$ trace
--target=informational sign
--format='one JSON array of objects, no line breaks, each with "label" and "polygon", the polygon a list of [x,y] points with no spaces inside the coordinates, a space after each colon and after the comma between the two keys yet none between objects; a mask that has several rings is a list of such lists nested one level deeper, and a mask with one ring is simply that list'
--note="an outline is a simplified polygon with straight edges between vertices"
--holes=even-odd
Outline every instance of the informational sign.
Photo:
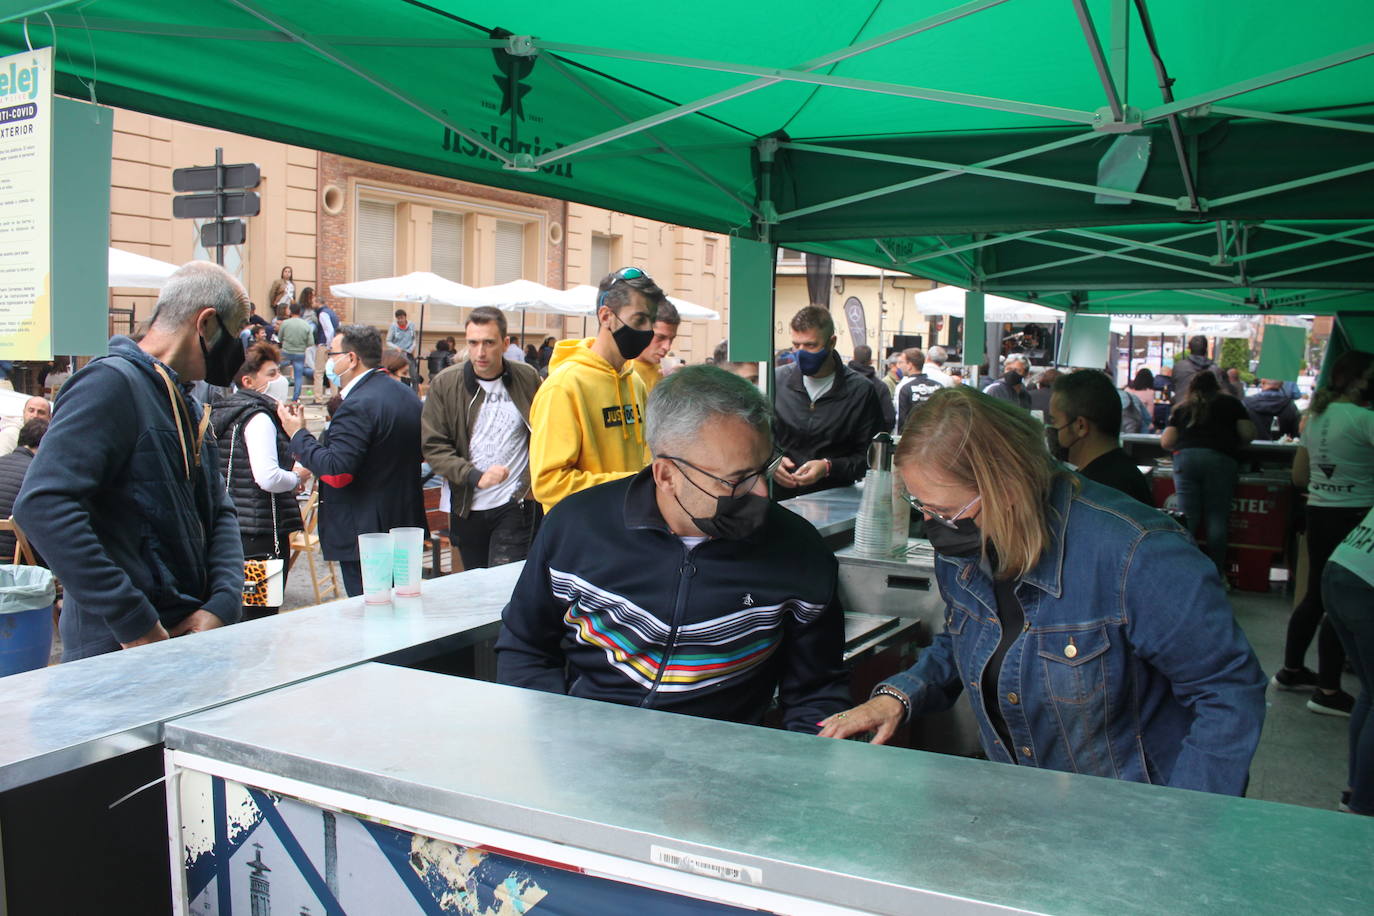
[{"label": "informational sign", "polygon": [[1106,368],[1108,364],[1108,355],[1111,331],[1109,317],[1105,315],[1070,314],[1066,323],[1059,359],[1061,365],[1079,368]]},{"label": "informational sign", "polygon": [[766,243],[734,237],[730,239],[730,298],[728,359],[738,362],[772,361],[772,327],[774,267],[774,248]]},{"label": "informational sign", "polygon": [[51,222],[52,78],[51,49],[44,48],[0,58],[0,360],[46,360],[52,357],[52,273]]},{"label": "informational sign", "polygon": [[1264,332],[1257,374],[1260,378],[1287,381],[1296,381],[1306,356],[1307,330],[1301,327],[1291,327],[1279,325],[1266,325]]}]

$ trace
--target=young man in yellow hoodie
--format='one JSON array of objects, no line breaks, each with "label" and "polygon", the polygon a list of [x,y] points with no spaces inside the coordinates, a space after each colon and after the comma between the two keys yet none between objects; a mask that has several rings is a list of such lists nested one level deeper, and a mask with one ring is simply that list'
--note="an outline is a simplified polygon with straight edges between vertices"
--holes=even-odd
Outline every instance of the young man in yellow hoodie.
[{"label": "young man in yellow hoodie", "polygon": [[670,350],[677,335],[681,321],[680,316],[675,306],[666,299],[659,304],[653,325],[653,337],[647,348],[630,362],[632,369],[645,385],[647,396],[663,378],[661,362]]},{"label": "young man in yellow hoodie", "polygon": [[629,362],[653,343],[655,317],[666,299],[661,289],[640,269],[629,266],[607,276],[600,282],[597,312],[598,332],[592,339],[560,341],[555,347],[547,379],[540,387],[531,407],[530,470],[534,495],[546,511],[572,493],[638,472],[650,462],[643,431],[643,409],[648,396],[644,383],[635,374]]}]

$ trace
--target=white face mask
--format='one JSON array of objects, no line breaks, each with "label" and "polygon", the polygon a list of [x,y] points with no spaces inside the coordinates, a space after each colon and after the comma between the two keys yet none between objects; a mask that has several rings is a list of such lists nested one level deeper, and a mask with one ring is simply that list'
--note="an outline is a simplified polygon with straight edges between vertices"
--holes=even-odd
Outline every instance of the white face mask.
[{"label": "white face mask", "polygon": [[286,377],[279,375],[268,382],[263,391],[268,396],[280,402],[287,400],[289,388],[289,383]]}]

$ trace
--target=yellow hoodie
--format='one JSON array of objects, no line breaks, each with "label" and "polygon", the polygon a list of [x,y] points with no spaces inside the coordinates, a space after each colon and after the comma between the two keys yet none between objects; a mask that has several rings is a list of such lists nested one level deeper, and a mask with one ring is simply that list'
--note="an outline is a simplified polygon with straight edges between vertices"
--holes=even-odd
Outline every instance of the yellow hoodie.
[{"label": "yellow hoodie", "polygon": [[570,494],[638,472],[649,463],[649,456],[643,432],[644,407],[647,397],[643,382],[635,375],[628,361],[619,372],[589,348],[593,339],[560,341],[556,344],[547,380],[540,386],[531,407],[530,473],[535,497],[547,511]]},{"label": "yellow hoodie", "polygon": [[627,363],[644,384],[646,391],[646,397],[663,378],[661,366],[636,359]]}]

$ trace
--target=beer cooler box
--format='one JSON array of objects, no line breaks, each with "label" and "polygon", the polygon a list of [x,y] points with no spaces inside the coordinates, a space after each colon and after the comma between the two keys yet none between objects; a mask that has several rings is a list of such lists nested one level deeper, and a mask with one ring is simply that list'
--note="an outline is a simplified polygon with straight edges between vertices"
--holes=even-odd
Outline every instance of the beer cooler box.
[{"label": "beer cooler box", "polygon": [[[1293,489],[1287,471],[1240,475],[1234,496],[1229,520],[1228,561],[1231,582],[1240,590],[1262,592],[1269,590],[1270,568],[1285,557],[1291,528]],[[1169,511],[1182,512],[1170,468],[1157,468],[1153,475],[1153,493],[1156,505]],[[1203,542],[1201,530],[1194,528],[1199,543]]]}]

